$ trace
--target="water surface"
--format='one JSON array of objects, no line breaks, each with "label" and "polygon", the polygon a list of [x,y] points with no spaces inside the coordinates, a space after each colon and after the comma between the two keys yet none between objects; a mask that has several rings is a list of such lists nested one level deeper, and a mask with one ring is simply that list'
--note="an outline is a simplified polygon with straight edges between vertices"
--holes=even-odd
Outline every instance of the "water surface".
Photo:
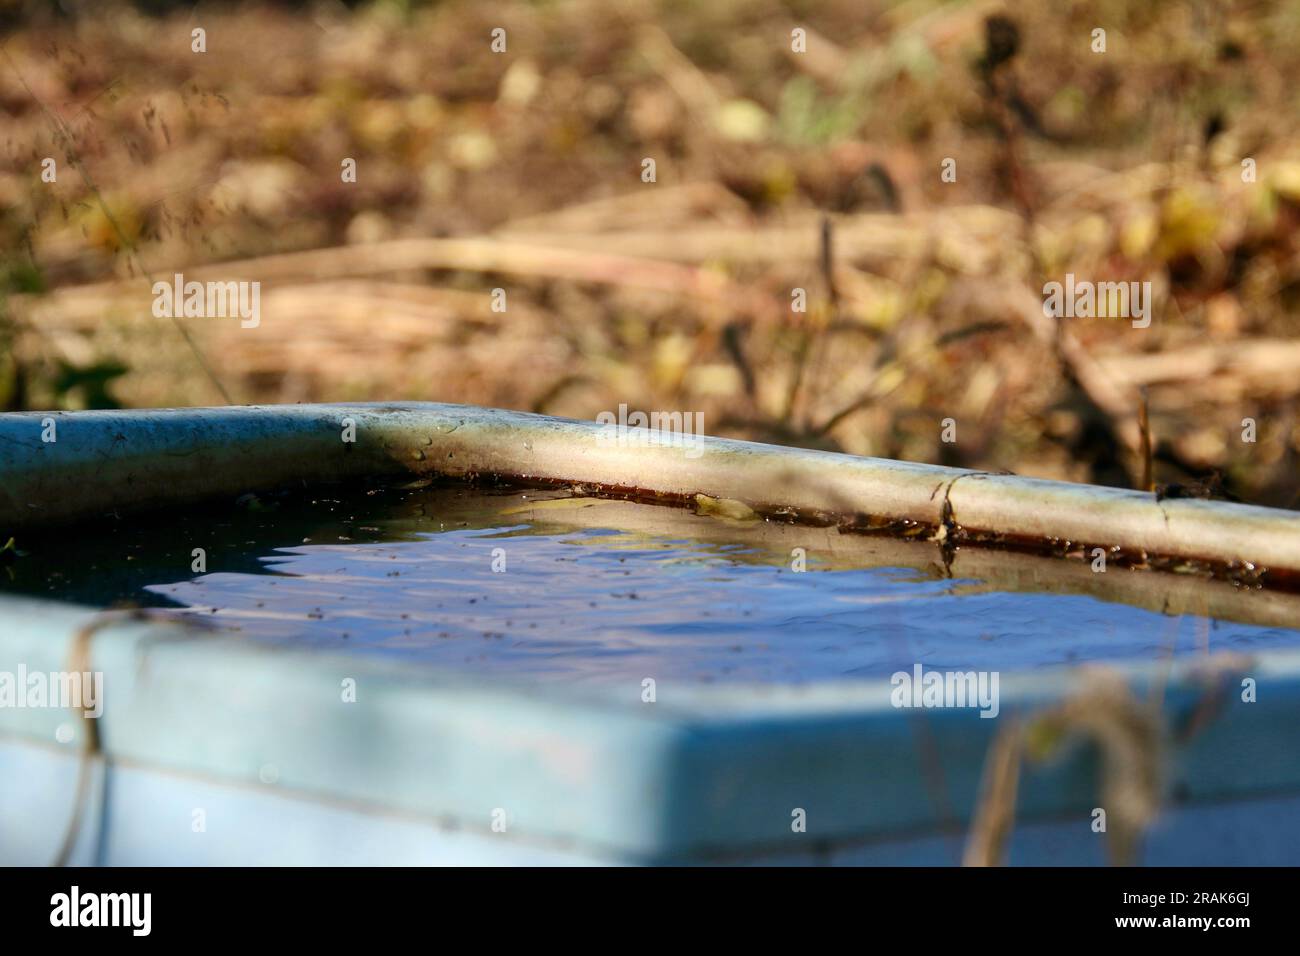
[{"label": "water surface", "polygon": [[[1300,632],[1285,626],[1288,596],[1239,596],[1248,618],[1267,601],[1284,601],[1259,623],[1215,619],[1207,613],[1162,614],[1159,609],[1213,593],[1236,602],[1231,585],[1118,569],[1094,576],[1086,563],[996,553],[945,555],[933,544],[694,514],[683,509],[572,497],[568,492],[419,487],[242,498],[236,504],[82,529],[35,542],[2,587],[93,603],[130,602],[195,614],[249,639],[396,657],[456,669],[573,682],[664,680],[778,682],[884,677],[918,663],[933,669],[1011,671],[1096,661],[1145,659],[1300,644]],[[1115,599],[1136,593],[1156,609],[1129,606]],[[194,572],[194,548],[203,548],[206,571]]]}]

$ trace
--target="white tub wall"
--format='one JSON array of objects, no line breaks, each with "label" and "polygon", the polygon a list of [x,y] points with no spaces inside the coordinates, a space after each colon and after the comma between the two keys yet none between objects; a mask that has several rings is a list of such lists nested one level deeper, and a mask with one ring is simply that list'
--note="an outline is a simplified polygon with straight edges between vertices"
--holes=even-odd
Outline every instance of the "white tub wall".
[{"label": "white tub wall", "polygon": [[[111,768],[106,795],[102,762],[96,764],[93,784],[70,865],[133,866],[175,865],[230,866],[532,866],[621,865],[634,861],[516,840],[510,834],[441,827],[430,821],[306,799],[270,786],[234,787],[203,778],[120,765]],[[1140,863],[1151,866],[1294,866],[1300,839],[1300,794],[1167,809],[1146,834]],[[47,866],[56,855],[72,812],[71,800],[80,761],[69,749],[0,740],[0,776],[24,782],[22,787],[0,788],[0,864]],[[833,845],[818,844],[815,823],[808,832],[808,852],[754,853],[713,861],[725,865],[945,866],[959,863],[964,837],[932,835]],[[1010,865],[1106,865],[1104,837],[1091,831],[1089,818],[1018,823],[1008,844]],[[195,810],[203,810],[204,831],[194,831]]]},{"label": "white tub wall", "polygon": [[[591,862],[591,858],[575,852],[515,840],[509,835],[441,827],[429,821],[296,797],[270,786],[235,787],[208,779],[118,763],[105,772],[104,762],[95,760],[92,785],[69,866],[368,866],[473,865],[564,866]],[[73,813],[73,799],[80,762],[73,747],[41,746],[0,739],[0,778],[22,784],[0,787],[0,866],[48,866],[55,860]],[[201,810],[204,830],[195,832],[195,810]]]}]

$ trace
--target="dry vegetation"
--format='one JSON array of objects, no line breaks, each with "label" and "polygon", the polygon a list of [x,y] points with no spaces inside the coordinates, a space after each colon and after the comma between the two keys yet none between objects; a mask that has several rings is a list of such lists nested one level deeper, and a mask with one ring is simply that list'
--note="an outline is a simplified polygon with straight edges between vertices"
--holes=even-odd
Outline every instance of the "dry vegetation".
[{"label": "dry vegetation", "polygon": [[[609,408],[703,410],[708,433],[1114,484],[1140,482],[1138,407],[1146,387],[1160,481],[1218,470],[1241,498],[1288,507],[1298,502],[1300,440],[1300,56],[1300,7],[1286,2],[782,2],[767,0],[460,3],[209,7],[150,16],[129,5],[97,4],[71,20],[9,15],[0,67],[4,132],[0,166],[0,407],[220,404],[222,396],[175,325],[150,313],[150,276],[262,280],[262,326],[247,330],[231,319],[181,319],[232,401],[431,400],[484,404],[587,418]],[[1150,329],[1118,319],[1045,319],[1041,286],[1068,273],[1098,281],[1151,280],[1156,297]],[[790,52],[792,27],[808,29],[808,53]],[[489,32],[506,27],[508,52],[490,53]],[[1260,423],[1256,444],[1239,440],[1245,416]],[[207,30],[207,53],[190,52],[192,27]],[[940,442],[941,419],[956,419],[958,442]],[[793,287],[808,290],[808,312],[791,312]],[[40,182],[45,156],[57,158],[57,183]],[[507,289],[508,312],[491,311],[491,289]],[[341,182],[342,158],[356,158],[357,183]],[[657,183],[641,182],[642,158],[657,160]],[[1107,29],[1107,52],[1090,51],[1093,28]],[[941,182],[941,162],[956,159],[957,182]],[[1256,161],[1257,182],[1242,182],[1242,158]]]}]

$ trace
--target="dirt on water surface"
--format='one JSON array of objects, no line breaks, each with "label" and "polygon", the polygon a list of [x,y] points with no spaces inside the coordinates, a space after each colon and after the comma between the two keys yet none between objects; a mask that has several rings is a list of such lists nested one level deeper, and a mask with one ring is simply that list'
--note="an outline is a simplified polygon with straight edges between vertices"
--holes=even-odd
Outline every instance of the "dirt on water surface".
[{"label": "dirt on water surface", "polygon": [[1300,646],[1296,601],[1291,595],[1245,592],[1229,583],[1121,569],[1094,575],[1085,563],[965,547],[947,556],[935,542],[769,522],[710,508],[691,510],[543,489],[453,486],[419,481],[402,486],[347,486],[241,498],[233,503],[89,526],[29,540],[23,557],[0,574],[0,590],[97,604],[146,605],[193,617],[247,638],[341,652],[392,655],[449,668],[551,681],[639,684],[647,675],[695,681],[783,682],[887,677],[916,664],[948,670],[994,671]]}]

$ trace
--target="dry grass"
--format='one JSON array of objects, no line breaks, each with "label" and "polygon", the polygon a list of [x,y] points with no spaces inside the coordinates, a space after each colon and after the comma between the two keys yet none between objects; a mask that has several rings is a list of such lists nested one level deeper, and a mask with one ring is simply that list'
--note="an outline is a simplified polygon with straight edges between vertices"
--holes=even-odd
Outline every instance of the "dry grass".
[{"label": "dry grass", "polygon": [[[1141,480],[1138,388],[1147,387],[1158,481],[1219,468],[1242,498],[1290,506],[1300,491],[1297,350],[1300,290],[1300,63],[1284,39],[1300,32],[1300,12],[1287,3],[1075,4],[780,2],[776,1],[454,4],[423,7],[204,10],[154,20],[114,5],[82,20],[21,24],[4,39],[0,99],[7,116],[0,172],[0,230],[8,256],[0,337],[0,407],[74,405],[114,398],[132,406],[219,403],[178,330],[151,315],[148,274],[263,281],[262,324],[182,319],[235,402],[389,399],[471,402],[588,418],[616,406],[703,411],[708,432],[1073,479],[1132,484]],[[1149,330],[1109,319],[1046,320],[1040,288],[1068,272],[1100,281],[1151,280],[1157,307]],[[993,65],[985,21],[1001,12],[1015,18],[1020,48]],[[491,27],[508,28],[508,53],[488,52]],[[793,25],[809,28],[808,54],[789,51]],[[208,53],[189,52],[192,25],[208,30]],[[39,182],[42,157],[59,160],[58,183]],[[1089,51],[1093,27],[1108,29],[1107,53]],[[658,183],[641,183],[641,158],[656,158]],[[1258,442],[1240,442],[1242,418],[1258,419]],[[64,162],[78,156],[103,201]],[[340,181],[341,158],[357,159],[357,183]],[[792,288],[807,289],[808,312],[791,313]],[[958,442],[940,442],[941,419],[956,419]],[[830,217],[833,261],[821,262],[825,217]],[[92,387],[115,362],[127,369],[106,388]],[[508,312],[492,312],[490,291],[507,289]],[[1242,183],[1242,158],[1255,159],[1259,181]],[[957,182],[939,178],[944,157],[957,159]]]}]

